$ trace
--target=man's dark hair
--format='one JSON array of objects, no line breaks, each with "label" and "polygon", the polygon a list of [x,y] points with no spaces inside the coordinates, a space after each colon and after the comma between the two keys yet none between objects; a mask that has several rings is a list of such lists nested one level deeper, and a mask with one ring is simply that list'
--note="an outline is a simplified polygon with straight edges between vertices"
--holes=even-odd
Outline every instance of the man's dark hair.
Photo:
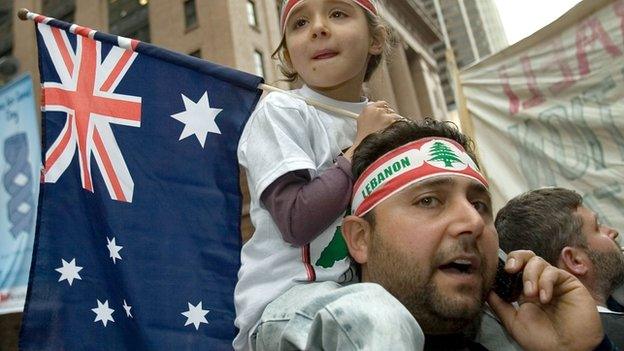
[{"label": "man's dark hair", "polygon": [[[474,152],[473,142],[468,137],[461,133],[455,124],[449,121],[438,121],[428,118],[422,121],[416,121],[404,119],[397,121],[381,131],[370,134],[363,140],[355,150],[352,162],[352,174],[356,180],[368,166],[385,154],[397,148],[410,142],[429,137],[441,137],[453,140],[462,146],[478,167],[477,159]],[[372,226],[376,222],[372,211],[366,214],[363,218],[367,220]]]},{"label": "man's dark hair", "polygon": [[567,246],[586,247],[587,243],[582,233],[582,220],[575,212],[582,204],[582,197],[574,191],[562,188],[545,188],[527,192],[516,197],[509,201],[498,213],[495,220],[495,224],[499,237],[499,245],[506,253],[515,250],[531,250],[537,255],[543,258],[552,265],[556,266],[561,250]]},{"label": "man's dark hair", "polygon": [[400,120],[392,124],[383,130],[369,135],[364,139],[355,150],[352,163],[352,174],[356,180],[368,166],[385,154],[401,146],[413,141],[429,137],[441,137],[453,140],[462,146],[474,162],[478,165],[475,155],[472,141],[458,130],[457,126],[453,122],[447,121],[438,121],[428,118],[423,121]]}]

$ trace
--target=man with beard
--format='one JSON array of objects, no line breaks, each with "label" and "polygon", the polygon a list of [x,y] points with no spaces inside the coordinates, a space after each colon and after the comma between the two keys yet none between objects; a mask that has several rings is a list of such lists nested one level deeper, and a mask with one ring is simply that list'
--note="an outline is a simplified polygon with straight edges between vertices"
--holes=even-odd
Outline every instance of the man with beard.
[{"label": "man with beard", "polygon": [[606,333],[616,346],[624,349],[624,314],[607,309],[607,300],[617,287],[624,283],[624,255],[615,239],[619,235],[616,230],[600,222],[597,214],[583,205],[581,195],[571,190],[560,188],[545,188],[527,192],[509,201],[499,212],[496,218],[495,225],[499,234],[500,246],[505,250],[530,249],[551,264],[569,272],[581,281],[591,294],[597,306]]},{"label": "man with beard", "polygon": [[510,334],[525,350],[573,350],[610,349],[611,344],[604,336],[600,320],[589,293],[578,280],[568,273],[552,266],[528,250],[509,253],[505,269],[511,273],[523,271],[524,290],[521,305],[517,309],[490,292],[497,265],[498,239],[494,228],[487,182],[478,170],[470,143],[453,124],[427,120],[423,122],[399,121],[380,132],[369,135],[355,151],[352,166],[355,181],[351,207],[352,214],[344,218],[341,230],[344,238],[333,244],[346,246],[358,268],[361,282],[344,286],[334,282],[300,284],[267,306],[251,342],[255,350],[442,350],[486,350],[474,340],[474,327],[478,322],[486,299],[501,318]]}]

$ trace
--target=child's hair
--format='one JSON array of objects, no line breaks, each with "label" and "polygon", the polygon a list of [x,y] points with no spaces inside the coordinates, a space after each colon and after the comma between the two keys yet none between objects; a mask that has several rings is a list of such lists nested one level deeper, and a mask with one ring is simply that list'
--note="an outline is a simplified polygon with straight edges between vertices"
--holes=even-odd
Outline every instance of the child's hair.
[{"label": "child's hair", "polygon": [[[368,62],[364,78],[364,82],[368,81],[381,62],[384,56],[388,56],[396,43],[396,39],[393,31],[389,25],[378,16],[371,14],[364,10],[369,28],[369,33],[371,36],[375,36],[379,35],[383,41],[383,49],[381,54],[377,55],[371,55]],[[287,64],[284,54],[287,49],[285,35],[283,35],[280,43],[276,50],[273,52],[271,57],[279,61],[278,67],[285,77],[284,81],[293,82],[298,79],[298,75],[296,71]]]}]

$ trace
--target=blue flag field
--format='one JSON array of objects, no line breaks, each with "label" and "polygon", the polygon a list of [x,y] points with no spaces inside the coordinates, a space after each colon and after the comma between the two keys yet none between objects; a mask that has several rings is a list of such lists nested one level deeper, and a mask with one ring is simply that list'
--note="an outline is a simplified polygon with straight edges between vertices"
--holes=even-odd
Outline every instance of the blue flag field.
[{"label": "blue flag field", "polygon": [[235,335],[233,293],[240,261],[241,239],[239,225],[242,204],[236,149],[241,132],[261,93],[257,88],[261,78],[137,41],[115,36],[30,13],[28,17],[36,22],[42,90],[44,172],[42,176],[33,258],[20,341],[20,350],[167,350],[231,349],[231,342]]}]

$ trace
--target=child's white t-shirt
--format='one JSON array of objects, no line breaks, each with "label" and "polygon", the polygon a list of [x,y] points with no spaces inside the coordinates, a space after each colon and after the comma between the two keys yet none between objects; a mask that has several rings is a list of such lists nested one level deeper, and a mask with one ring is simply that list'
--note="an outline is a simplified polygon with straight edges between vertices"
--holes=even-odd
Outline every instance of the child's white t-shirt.
[{"label": "child's white t-shirt", "polygon": [[[356,131],[356,121],[352,118],[336,116],[326,111],[307,104],[303,100],[278,92],[270,92],[258,105],[245,127],[238,146],[239,163],[246,168],[251,200],[250,215],[255,231],[251,239],[243,246],[241,256],[241,267],[238,274],[238,283],[235,289],[236,325],[240,330],[233,344],[235,349],[249,349],[249,333],[254,330],[267,304],[297,284],[313,281],[334,281],[345,284],[356,278],[339,228],[344,213],[308,245],[297,247],[284,241],[280,232],[270,214],[260,201],[261,193],[279,177],[291,171],[307,169],[312,179],[334,164],[335,159],[340,152],[352,145]],[[343,102],[326,97],[306,87],[289,92],[359,114],[367,104],[367,100],[357,103]]]}]

